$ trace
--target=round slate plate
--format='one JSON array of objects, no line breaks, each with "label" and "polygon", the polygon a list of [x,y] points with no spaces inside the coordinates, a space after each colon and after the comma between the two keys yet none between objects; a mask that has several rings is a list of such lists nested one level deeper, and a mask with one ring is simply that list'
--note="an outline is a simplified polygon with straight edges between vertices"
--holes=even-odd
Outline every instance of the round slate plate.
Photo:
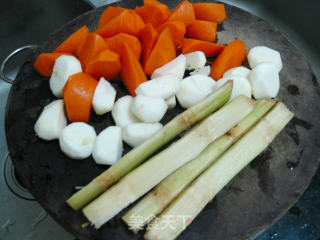
[{"label": "round slate plate", "polygon": [[[281,82],[279,98],[294,112],[296,116],[267,149],[229,183],[201,213],[178,239],[244,239],[263,229],[285,213],[287,209],[294,204],[307,187],[318,166],[318,153],[320,146],[320,131],[318,125],[320,121],[319,88],[306,60],[292,44],[276,29],[261,19],[235,7],[226,5],[227,18],[218,32],[218,43],[226,44],[235,39],[242,39],[248,48],[259,45],[265,45],[280,51],[284,66],[280,74]],[[64,201],[73,194],[75,186],[85,185],[93,178],[106,169],[106,167],[96,165],[91,158],[81,161],[71,160],[61,152],[57,141],[44,141],[35,136],[33,128],[37,118],[45,105],[55,99],[49,89],[48,78],[41,77],[32,66],[39,53],[53,51],[69,34],[85,24],[92,30],[96,28],[99,17],[104,8],[99,8],[86,13],[73,20],[51,35],[48,39],[22,67],[13,85],[8,99],[5,125],[8,147],[15,167],[23,182],[44,208],[66,229],[80,239],[142,239],[143,232],[134,236],[119,218],[125,210],[98,230],[91,227],[84,228],[80,225],[87,221],[81,212],[74,212]],[[110,114],[99,116],[93,115],[90,121],[98,133],[107,126],[114,124]],[[117,98],[128,93],[120,82],[112,82],[113,86],[117,89]],[[180,107],[168,112],[163,121],[164,124],[175,115],[182,111]],[[119,4],[123,7],[132,8],[141,3],[136,1],[124,1]],[[177,5],[178,1],[162,1],[172,8]],[[125,152],[130,149],[126,145]]]}]

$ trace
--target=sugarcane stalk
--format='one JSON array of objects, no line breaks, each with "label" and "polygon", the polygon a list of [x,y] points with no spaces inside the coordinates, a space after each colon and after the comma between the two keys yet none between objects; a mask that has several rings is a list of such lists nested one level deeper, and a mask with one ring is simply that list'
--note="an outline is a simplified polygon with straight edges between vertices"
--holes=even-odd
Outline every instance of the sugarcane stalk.
[{"label": "sugarcane stalk", "polygon": [[[151,223],[145,235],[145,239],[152,240],[168,240],[175,239],[192,221],[212,198],[238,173],[251,161],[258,155],[272,142],[275,137],[285,126],[293,116],[293,113],[288,110],[284,104],[279,103],[248,132],[219,158],[173,201],[160,216],[157,220]],[[170,226],[165,224],[170,217]]]},{"label": "sugarcane stalk", "polygon": [[[212,143],[194,159],[183,166],[166,178],[159,184],[122,217],[122,218],[129,227],[129,229],[136,233],[146,224],[156,216],[192,181],[202,172],[220,155],[228,148],[242,135],[247,131],[263,116],[268,112],[275,103],[276,102],[268,98],[267,100],[260,100],[254,110],[243,119],[234,127],[228,132]],[[136,220],[138,216],[139,221]]]},{"label": "sugarcane stalk", "polygon": [[242,96],[240,96],[208,117],[182,138],[135,169],[125,176],[116,184],[84,208],[83,213],[94,226],[98,229],[103,224],[108,221],[123,209],[143,195],[155,186],[162,180],[174,171],[195,157],[201,152],[213,141],[225,133],[239,122],[244,117],[254,109],[255,103],[252,99]]},{"label": "sugarcane stalk", "polygon": [[232,89],[232,81],[230,81],[223,86],[215,91],[199,103],[178,115],[169,122],[160,130],[146,141],[134,148],[124,156],[115,164],[94,179],[87,185],[70,197],[66,202],[75,210],[79,210],[103,192],[110,186],[147,159],[156,151],[167,143],[179,134],[207,116],[216,110],[229,100]]}]

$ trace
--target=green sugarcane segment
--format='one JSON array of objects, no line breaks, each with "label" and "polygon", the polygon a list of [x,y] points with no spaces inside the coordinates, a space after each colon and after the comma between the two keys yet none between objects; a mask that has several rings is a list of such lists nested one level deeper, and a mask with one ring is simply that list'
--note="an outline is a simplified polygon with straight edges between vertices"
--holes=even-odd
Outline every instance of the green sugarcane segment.
[{"label": "green sugarcane segment", "polygon": [[232,81],[230,81],[215,91],[199,103],[178,115],[164,126],[163,128],[143,143],[133,149],[120,159],[119,161],[93,180],[87,185],[70,197],[66,202],[75,210],[79,210],[106,190],[110,186],[133,169],[143,162],[155,152],[179,134],[207,116],[219,108],[229,100],[232,90]]},{"label": "green sugarcane segment", "polygon": [[[243,119],[226,134],[222,136],[211,144],[194,159],[183,166],[166,178],[149,193],[131,209],[125,214],[122,218],[133,232],[137,232],[142,229],[145,224],[146,224],[156,216],[195,178],[203,171],[220,155],[243,134],[247,131],[263,116],[268,112],[275,103],[275,101],[269,99],[267,100],[260,100],[254,110]],[[138,216],[141,221],[131,221]]]},{"label": "green sugarcane segment", "polygon": [[[145,235],[145,239],[152,240],[168,240],[175,239],[200,212],[205,206],[227,183],[258,155],[272,142],[275,137],[285,126],[293,116],[293,113],[288,110],[284,104],[278,103],[275,107],[238,141],[230,148],[204,172],[188,187],[172,202],[148,230]],[[170,226],[162,227],[167,219],[166,216],[170,216]]]},{"label": "green sugarcane segment", "polygon": [[213,141],[220,137],[237,124],[254,109],[256,102],[248,97],[240,96],[228,104],[211,115],[195,127],[187,134],[164,150],[133,170],[100,196],[83,209],[83,213],[94,226],[98,228],[117,214],[123,209],[146,193],[177,169],[198,155]]}]

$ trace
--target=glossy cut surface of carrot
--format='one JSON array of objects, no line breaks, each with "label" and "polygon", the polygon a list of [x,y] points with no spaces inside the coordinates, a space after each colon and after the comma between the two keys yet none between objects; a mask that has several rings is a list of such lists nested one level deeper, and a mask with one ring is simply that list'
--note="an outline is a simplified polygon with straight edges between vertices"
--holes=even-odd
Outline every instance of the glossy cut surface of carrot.
[{"label": "glossy cut surface of carrot", "polygon": [[103,77],[108,80],[113,79],[117,77],[121,70],[121,66],[120,57],[117,53],[108,49],[106,49],[101,52],[88,63],[86,69],[86,73],[87,73],[97,79],[99,79]]},{"label": "glossy cut surface of carrot", "polygon": [[176,51],[178,51],[181,49],[183,40],[186,33],[186,28],[184,23],[180,21],[168,21],[161,25],[157,30],[160,34],[167,26],[169,28]]},{"label": "glossy cut surface of carrot", "polygon": [[122,80],[124,83],[129,92],[132,96],[136,96],[135,91],[136,88],[142,83],[148,80],[144,72],[140,62],[136,57],[132,50],[131,50],[127,44],[123,44],[122,46],[121,44],[121,54],[120,52],[122,68],[121,74]]},{"label": "glossy cut surface of carrot", "polygon": [[98,26],[99,28],[106,24],[109,21],[114,17],[122,12],[124,9],[119,6],[113,7],[115,6],[110,6],[106,8],[100,16]]},{"label": "glossy cut surface of carrot", "polygon": [[143,20],[145,24],[151,23],[155,28],[156,28],[166,21],[170,15],[170,11],[168,7],[165,5],[160,3],[158,4],[146,4],[140,7],[136,7],[135,11]]},{"label": "glossy cut surface of carrot", "polygon": [[138,38],[132,35],[131,35],[124,33],[120,33],[106,40],[105,40],[109,48],[113,51],[120,54],[121,49],[121,45],[126,43],[129,47],[134,53],[136,55],[137,59],[140,59],[142,47],[140,42]]},{"label": "glossy cut surface of carrot", "polygon": [[180,21],[184,22],[187,27],[192,21],[196,19],[195,16],[194,10],[192,5],[189,1],[185,0],[179,4],[173,9],[168,21]]},{"label": "glossy cut surface of carrot", "polygon": [[79,52],[79,59],[81,63],[84,70],[85,72],[86,70],[86,66],[89,61],[90,61],[102,51],[109,48],[108,47],[108,46],[104,39],[99,35],[94,33],[89,33],[86,40],[83,45],[80,51]]},{"label": "glossy cut surface of carrot", "polygon": [[236,67],[241,65],[246,58],[246,47],[244,43],[240,40],[234,40],[221,52],[213,63],[211,67],[211,70],[210,75],[213,79],[218,80],[219,80],[228,69]]},{"label": "glossy cut surface of carrot", "polygon": [[96,86],[97,86],[98,82],[95,78],[85,73],[76,73],[78,74],[71,75],[68,80],[63,90],[63,94],[67,115],[70,122],[88,122],[90,118],[92,106],[92,100]]},{"label": "glossy cut surface of carrot", "polygon": [[141,60],[143,68],[152,51],[159,37],[159,34],[150,23],[146,25],[146,26],[142,31],[141,35],[142,53],[142,58]]},{"label": "glossy cut surface of carrot", "polygon": [[188,37],[200,40],[207,41],[214,41],[216,40],[217,22],[212,22],[200,20],[195,20],[191,22],[191,23],[187,28],[186,34]]},{"label": "glossy cut surface of carrot", "polygon": [[81,46],[86,39],[89,32],[88,26],[84,25],[75,32],[73,33],[63,42],[54,50],[54,53],[69,53],[73,55],[77,55],[77,51],[79,47],[80,46]]},{"label": "glossy cut surface of carrot", "polygon": [[182,49],[182,53],[185,54],[190,53],[196,51],[203,51],[207,58],[208,57],[213,57],[219,54],[225,47],[225,46],[217,44],[210,42],[194,39],[184,39],[183,42]]},{"label": "glossy cut surface of carrot", "polygon": [[72,55],[69,53],[44,53],[40,54],[34,64],[34,68],[38,71],[37,72],[43,76],[47,77],[51,76],[52,72],[56,59],[62,55]]},{"label": "glossy cut surface of carrot", "polygon": [[222,22],[225,20],[226,16],[226,14],[224,4],[218,3],[194,3],[193,6],[195,14],[197,20],[204,20],[214,22]]},{"label": "glossy cut surface of carrot", "polygon": [[105,38],[111,37],[119,33],[125,33],[133,35],[139,37],[142,29],[146,26],[145,25],[143,21],[139,15],[133,10],[127,9],[126,9],[114,17],[109,21],[101,27],[95,30],[95,32]]},{"label": "glossy cut surface of carrot", "polygon": [[151,76],[154,70],[160,67],[174,59],[176,57],[176,53],[175,48],[169,28],[168,27],[163,30],[159,36],[158,40],[145,64],[144,69],[145,73]]}]

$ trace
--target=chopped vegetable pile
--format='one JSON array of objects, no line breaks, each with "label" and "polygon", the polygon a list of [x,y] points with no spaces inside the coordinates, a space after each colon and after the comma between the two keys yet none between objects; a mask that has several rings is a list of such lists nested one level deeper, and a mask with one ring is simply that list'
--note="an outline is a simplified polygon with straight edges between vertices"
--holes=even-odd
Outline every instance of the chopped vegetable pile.
[{"label": "chopped vegetable pile", "polygon": [[[283,66],[279,52],[266,46],[257,46],[248,50],[243,40],[235,40],[224,46],[216,42],[218,25],[228,18],[223,3],[194,3],[184,0],[171,10],[164,4],[156,0],[144,0],[143,6],[137,6],[134,10],[111,6],[107,7],[100,16],[97,29],[90,32],[87,26],[83,26],[73,33],[51,52],[40,54],[33,65],[37,72],[48,79],[48,86],[55,97],[59,98],[45,107],[39,117],[34,128],[39,138],[49,141],[58,139],[62,152],[72,159],[84,159],[92,156],[96,164],[113,165],[66,201],[75,210],[83,209],[84,214],[97,229],[130,204],[152,189],[137,205],[124,215],[123,219],[132,231],[137,232],[152,220],[146,217],[161,214],[158,221],[153,223],[145,235],[145,239],[175,239],[189,222],[176,221],[175,229],[159,230],[158,226],[165,217],[166,213],[174,215],[189,214],[192,220],[211,199],[243,168],[264,149],[294,115],[283,104],[269,98],[276,98],[280,88],[280,72]],[[106,128],[98,134],[90,123],[91,114],[111,114],[115,124]],[[178,105],[186,110],[163,126],[160,122],[168,110]],[[156,151],[202,119],[189,133],[167,148],[155,155]],[[123,82],[129,95],[119,97],[111,81]],[[139,224],[130,222],[132,214],[146,218]],[[134,149],[123,156],[123,141]],[[249,66],[242,65],[247,58]],[[166,192],[160,195],[164,188]]]}]

